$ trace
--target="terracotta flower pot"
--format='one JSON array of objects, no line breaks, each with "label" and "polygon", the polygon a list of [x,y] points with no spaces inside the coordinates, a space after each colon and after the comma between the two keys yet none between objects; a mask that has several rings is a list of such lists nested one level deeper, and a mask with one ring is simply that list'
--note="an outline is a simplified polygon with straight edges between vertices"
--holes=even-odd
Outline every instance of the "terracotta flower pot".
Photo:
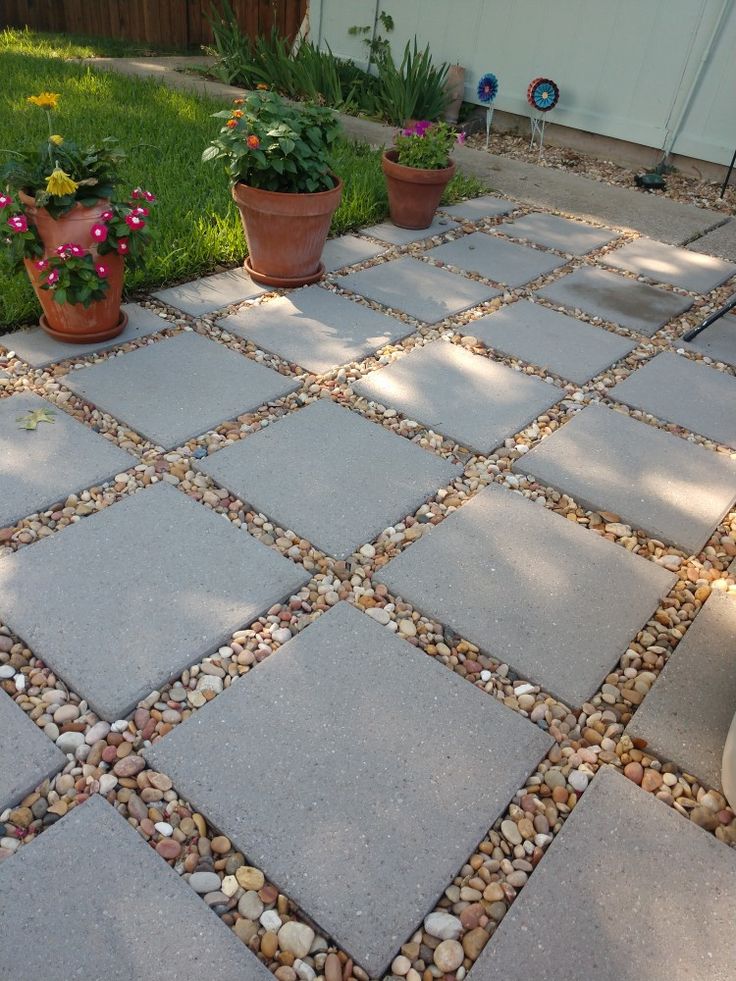
[{"label": "terracotta flower pot", "polygon": [[[105,297],[85,307],[81,304],[59,304],[55,302],[53,290],[41,289],[42,276],[31,260],[25,260],[26,269],[43,311],[40,326],[55,339],[71,343],[87,343],[110,339],[121,333],[128,320],[121,311],[124,265],[123,257],[113,252],[104,257],[105,265],[109,267],[108,287]],[[44,208],[36,208],[33,198],[20,192],[19,196],[30,224],[35,225],[44,247],[44,257],[53,257],[58,246],[74,242],[97,256],[96,244],[91,235],[91,229],[110,206],[110,201],[100,201],[91,209],[78,204],[62,216],[56,219]]]},{"label": "terracotta flower pot", "polygon": [[455,164],[451,161],[448,167],[440,169],[428,169],[408,167],[397,163],[398,150],[393,149],[383,152],[382,166],[387,182],[390,216],[394,224],[400,227],[411,229],[423,229],[430,226],[446,185],[455,174]]},{"label": "terracotta flower pot", "polygon": [[293,193],[265,191],[239,182],[232,188],[232,196],[239,209],[249,253],[243,265],[253,280],[263,285],[286,288],[317,282],[325,274],[321,258],[333,215],[340,203],[343,185],[342,179],[336,178],[336,186],[329,190],[312,193]]},{"label": "terracotta flower pot", "polygon": [[463,66],[458,64],[454,64],[449,67],[446,80],[444,87],[448,97],[448,103],[443,115],[444,120],[453,124],[457,122],[464,95],[465,88],[464,84],[465,76],[465,70]]}]

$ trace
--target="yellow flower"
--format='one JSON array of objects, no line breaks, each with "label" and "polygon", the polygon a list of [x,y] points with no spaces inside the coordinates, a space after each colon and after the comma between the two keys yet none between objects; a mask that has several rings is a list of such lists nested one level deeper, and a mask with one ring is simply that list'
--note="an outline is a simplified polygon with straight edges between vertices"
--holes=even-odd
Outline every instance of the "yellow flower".
[{"label": "yellow flower", "polygon": [[258,83],[256,87],[258,90],[265,91],[269,89],[269,88],[268,84],[264,83]]},{"label": "yellow flower", "polygon": [[27,101],[43,109],[48,110],[56,109],[57,107],[60,96],[58,93],[46,92],[42,92],[38,95],[28,97]]},{"label": "yellow flower", "polygon": [[54,134],[49,137],[49,141],[56,146],[60,146],[64,143],[64,138],[58,134]]},{"label": "yellow flower", "polygon": [[56,197],[62,197],[74,193],[77,189],[79,185],[57,165],[55,169],[47,179],[46,189],[49,194]]}]

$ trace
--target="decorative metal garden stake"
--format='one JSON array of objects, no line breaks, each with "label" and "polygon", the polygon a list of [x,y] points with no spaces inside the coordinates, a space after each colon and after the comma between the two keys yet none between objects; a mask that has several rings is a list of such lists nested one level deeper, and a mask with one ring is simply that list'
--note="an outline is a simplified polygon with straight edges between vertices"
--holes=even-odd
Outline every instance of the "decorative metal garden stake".
[{"label": "decorative metal garden stake", "polygon": [[490,138],[490,133],[494,109],[492,104],[496,97],[499,85],[497,77],[492,73],[487,73],[482,76],[478,83],[477,94],[479,101],[486,106],[486,149],[488,149]]},{"label": "decorative metal garden stake", "polygon": [[539,149],[539,158],[541,159],[543,152],[544,133],[546,122],[546,113],[555,107],[559,99],[559,89],[555,82],[550,79],[542,78],[536,78],[530,82],[527,92],[527,100],[532,109],[538,112],[530,116],[530,150],[536,140],[538,141]]}]

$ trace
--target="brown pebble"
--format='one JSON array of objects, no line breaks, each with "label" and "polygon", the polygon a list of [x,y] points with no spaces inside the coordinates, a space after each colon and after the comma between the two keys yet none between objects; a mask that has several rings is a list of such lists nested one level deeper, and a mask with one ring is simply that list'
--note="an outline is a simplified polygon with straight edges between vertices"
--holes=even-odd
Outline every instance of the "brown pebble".
[{"label": "brown pebble", "polygon": [[479,955],[488,941],[489,935],[483,928],[479,927],[471,930],[462,937],[462,945],[465,955],[474,961]]},{"label": "brown pebble", "polygon": [[641,785],[643,789],[649,792],[654,792],[662,786],[663,780],[661,775],[658,771],[651,769],[646,769],[643,774]]},{"label": "brown pebble", "polygon": [[278,895],[278,890],[273,884],[266,884],[258,891],[259,897],[264,904],[268,906],[276,902]]},{"label": "brown pebble", "polygon": [[629,762],[624,768],[624,775],[633,782],[639,785],[641,785],[644,774],[644,769],[639,762]]},{"label": "brown pebble", "polygon": [[225,836],[220,835],[212,839],[211,844],[211,850],[217,854],[226,854],[231,848],[231,841]]},{"label": "brown pebble", "polygon": [[239,918],[234,925],[234,931],[241,941],[248,944],[258,932],[258,924],[246,918]]},{"label": "brown pebble", "polygon": [[267,931],[261,938],[260,947],[261,952],[266,958],[271,959],[275,956],[276,951],[278,948],[278,939],[277,934],[271,931]]},{"label": "brown pebble", "polygon": [[263,873],[259,869],[252,867],[243,865],[236,869],[235,875],[239,885],[246,890],[253,890],[257,891],[263,887],[265,880]]},{"label": "brown pebble", "polygon": [[325,981],[342,981],[342,965],[338,956],[334,953],[328,954],[324,964],[324,969]]},{"label": "brown pebble", "polygon": [[179,857],[181,850],[181,845],[173,839],[161,839],[156,845],[156,850],[159,855],[165,859],[170,860],[174,860]]},{"label": "brown pebble", "polygon": [[145,761],[142,757],[134,755],[129,755],[117,761],[113,768],[113,773],[119,777],[132,777],[139,773],[145,766]]}]

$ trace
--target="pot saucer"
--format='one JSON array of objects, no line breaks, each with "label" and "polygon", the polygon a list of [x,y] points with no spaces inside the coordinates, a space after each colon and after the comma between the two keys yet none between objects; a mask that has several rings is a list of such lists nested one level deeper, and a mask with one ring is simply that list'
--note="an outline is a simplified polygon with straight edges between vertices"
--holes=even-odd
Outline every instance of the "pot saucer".
[{"label": "pot saucer", "polygon": [[117,337],[124,331],[128,323],[128,315],[122,311],[117,325],[104,331],[79,334],[74,334],[55,330],[49,326],[45,315],[41,315],[39,323],[44,332],[56,340],[70,345],[101,342]]},{"label": "pot saucer", "polygon": [[318,268],[314,274],[306,277],[283,277],[271,276],[256,271],[251,268],[249,260],[250,257],[246,257],[244,264],[244,268],[247,274],[257,283],[261,285],[279,288],[290,288],[314,284],[321,280],[325,274],[325,265],[321,261]]}]

